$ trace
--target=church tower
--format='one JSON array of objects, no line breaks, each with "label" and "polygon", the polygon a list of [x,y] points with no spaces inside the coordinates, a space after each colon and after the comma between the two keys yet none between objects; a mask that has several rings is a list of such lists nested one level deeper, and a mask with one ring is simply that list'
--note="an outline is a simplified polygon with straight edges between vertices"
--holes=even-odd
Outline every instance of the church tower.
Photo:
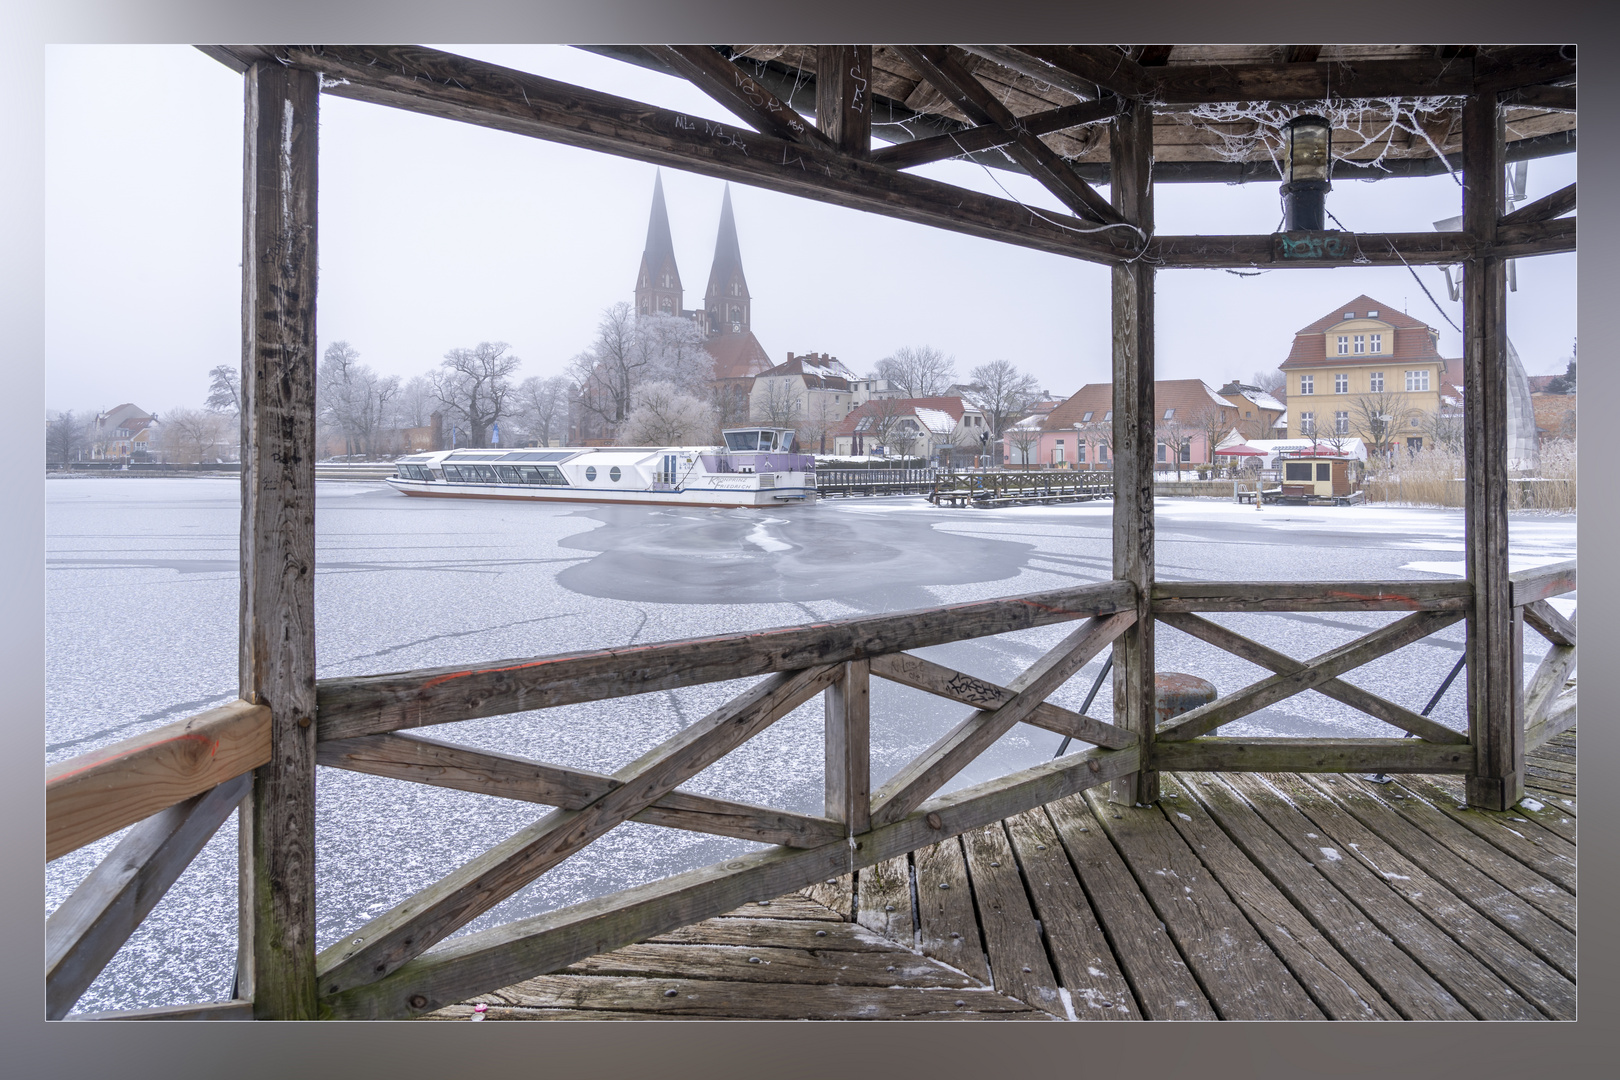
[{"label": "church tower", "polygon": [[751,329],[750,297],[742,267],[738,237],[727,185],[725,189],[714,257],[705,297],[708,333],[712,337],[733,333],[748,333]]},{"label": "church tower", "polygon": [[668,217],[660,175],[655,173],[655,185],[646,241],[635,291],[635,309],[638,315],[664,314],[679,317],[682,313],[683,291],[675,261]]}]

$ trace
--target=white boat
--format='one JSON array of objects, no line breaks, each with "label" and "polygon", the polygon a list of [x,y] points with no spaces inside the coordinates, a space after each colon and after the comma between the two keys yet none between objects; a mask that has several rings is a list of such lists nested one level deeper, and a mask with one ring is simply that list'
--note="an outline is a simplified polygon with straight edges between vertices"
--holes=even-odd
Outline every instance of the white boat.
[{"label": "white boat", "polygon": [[573,502],[600,502],[729,507],[770,506],[816,499],[815,458],[798,452],[793,429],[758,427],[723,431],[723,447],[579,447],[503,449],[460,449],[403,456],[395,462],[397,473],[385,481],[406,495],[429,497],[516,499]]}]

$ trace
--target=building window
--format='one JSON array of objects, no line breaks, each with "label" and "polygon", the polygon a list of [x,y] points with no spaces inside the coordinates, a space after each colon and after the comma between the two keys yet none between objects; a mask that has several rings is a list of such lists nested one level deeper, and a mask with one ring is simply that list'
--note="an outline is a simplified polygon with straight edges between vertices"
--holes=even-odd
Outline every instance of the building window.
[{"label": "building window", "polygon": [[1354,312],[1345,312],[1342,317],[1346,320],[1355,318]]},{"label": "building window", "polygon": [[1162,462],[1167,462],[1167,445],[1160,441],[1157,445],[1157,461]]},{"label": "building window", "polygon": [[1310,395],[1314,394],[1314,376],[1310,375],[1304,375],[1300,377],[1300,393],[1303,395]]},{"label": "building window", "polygon": [[1376,318],[1380,315],[1378,310],[1369,310],[1367,317],[1370,318]]},{"label": "building window", "polygon": [[1109,461],[1109,453],[1108,444],[1099,442],[1098,446],[1097,459],[1098,463],[1105,463]]},{"label": "building window", "polygon": [[1112,411],[1110,410],[1104,413],[1103,421],[1111,421],[1112,417]]},{"label": "building window", "polygon": [[1094,411],[1086,411],[1083,415],[1081,419],[1084,422],[1090,422],[1094,414]]},{"label": "building window", "polygon": [[1380,393],[1384,390],[1384,377],[1381,371],[1370,372],[1369,381],[1369,387],[1371,392]]},{"label": "building window", "polygon": [[1176,409],[1172,408],[1166,410],[1164,414],[1164,419],[1168,420],[1174,418],[1175,410]]},{"label": "building window", "polygon": [[1369,335],[1371,353],[1377,354],[1382,352],[1382,337],[1381,333],[1377,333]]},{"label": "building window", "polygon": [[1190,439],[1185,439],[1181,441],[1179,457],[1181,462],[1189,462],[1191,457],[1191,444]]},{"label": "building window", "polygon": [[1076,456],[1077,463],[1086,463],[1087,459],[1087,442],[1084,440],[1077,441]]},{"label": "building window", "polygon": [[1365,335],[1358,334],[1354,336],[1354,353],[1359,354],[1365,353]]},{"label": "building window", "polygon": [[1408,370],[1405,374],[1406,391],[1426,391],[1430,389],[1429,378],[1430,372],[1426,369],[1421,370]]},{"label": "building window", "polygon": [[1406,441],[1409,452],[1418,452],[1422,450],[1423,446],[1423,439],[1420,437],[1409,437]]},{"label": "building window", "polygon": [[1334,376],[1334,392],[1337,394],[1343,394],[1348,393],[1348,373],[1336,373]]},{"label": "building window", "polygon": [[1349,415],[1348,411],[1335,411],[1334,430],[1337,435],[1349,435]]},{"label": "building window", "polygon": [[1347,335],[1339,335],[1337,338],[1337,353],[1340,355],[1347,355],[1349,352],[1349,339]]},{"label": "building window", "polygon": [[1314,434],[1314,412],[1302,412],[1300,415],[1300,428],[1301,434],[1306,435]]}]

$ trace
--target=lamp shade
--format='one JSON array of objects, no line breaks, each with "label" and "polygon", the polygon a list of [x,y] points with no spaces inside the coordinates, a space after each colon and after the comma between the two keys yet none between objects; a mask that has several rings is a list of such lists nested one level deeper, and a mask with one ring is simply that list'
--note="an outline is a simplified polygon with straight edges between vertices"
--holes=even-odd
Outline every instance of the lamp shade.
[{"label": "lamp shade", "polygon": [[1325,117],[1307,114],[1296,117],[1289,122],[1286,160],[1287,182],[1328,182],[1329,176],[1331,141],[1331,125]]}]

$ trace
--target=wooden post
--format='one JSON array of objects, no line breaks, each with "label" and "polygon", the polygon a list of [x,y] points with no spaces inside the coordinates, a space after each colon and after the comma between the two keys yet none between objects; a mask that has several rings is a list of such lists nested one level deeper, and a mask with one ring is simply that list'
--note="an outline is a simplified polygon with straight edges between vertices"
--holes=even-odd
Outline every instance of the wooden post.
[{"label": "wooden post", "polygon": [[818,45],[816,59],[816,105],[817,127],[844,153],[864,158],[870,152],[872,45]]},{"label": "wooden post", "polygon": [[825,690],[825,817],[845,823],[849,836],[865,833],[871,828],[870,807],[869,699],[870,663],[867,659],[845,662],[841,679]]},{"label": "wooden post", "polygon": [[305,1019],[315,1018],[315,761],[314,522],[317,146],[318,74],[261,61],[246,71],[240,578],[240,693],[244,699],[271,709],[271,761],[255,771],[252,789],[241,809],[241,939],[237,994],[252,998],[256,1018]]},{"label": "wooden post", "polygon": [[[1154,268],[1144,260],[1112,267],[1112,366],[1114,477],[1113,578],[1131,582],[1137,590],[1135,623],[1116,639],[1113,665],[1114,724],[1138,735],[1143,765],[1151,760],[1155,725],[1155,673],[1151,600],[1154,578],[1153,463],[1154,434]],[[1153,231],[1152,162],[1152,109],[1146,102],[1133,102],[1110,122],[1111,200],[1124,219],[1151,236]],[[1110,800],[1130,804],[1155,802],[1160,794],[1157,773],[1145,769],[1111,782]]]},{"label": "wooden post", "polygon": [[1462,133],[1464,166],[1463,225],[1481,252],[1467,264],[1463,291],[1465,371],[1465,535],[1467,574],[1475,594],[1467,623],[1468,716],[1475,760],[1467,781],[1467,803],[1486,809],[1505,810],[1523,797],[1522,667],[1518,642],[1523,627],[1511,604],[1508,557],[1507,367],[1505,346],[1506,298],[1505,259],[1491,253],[1503,207],[1504,171],[1503,119],[1495,92],[1469,95],[1464,104]]}]

